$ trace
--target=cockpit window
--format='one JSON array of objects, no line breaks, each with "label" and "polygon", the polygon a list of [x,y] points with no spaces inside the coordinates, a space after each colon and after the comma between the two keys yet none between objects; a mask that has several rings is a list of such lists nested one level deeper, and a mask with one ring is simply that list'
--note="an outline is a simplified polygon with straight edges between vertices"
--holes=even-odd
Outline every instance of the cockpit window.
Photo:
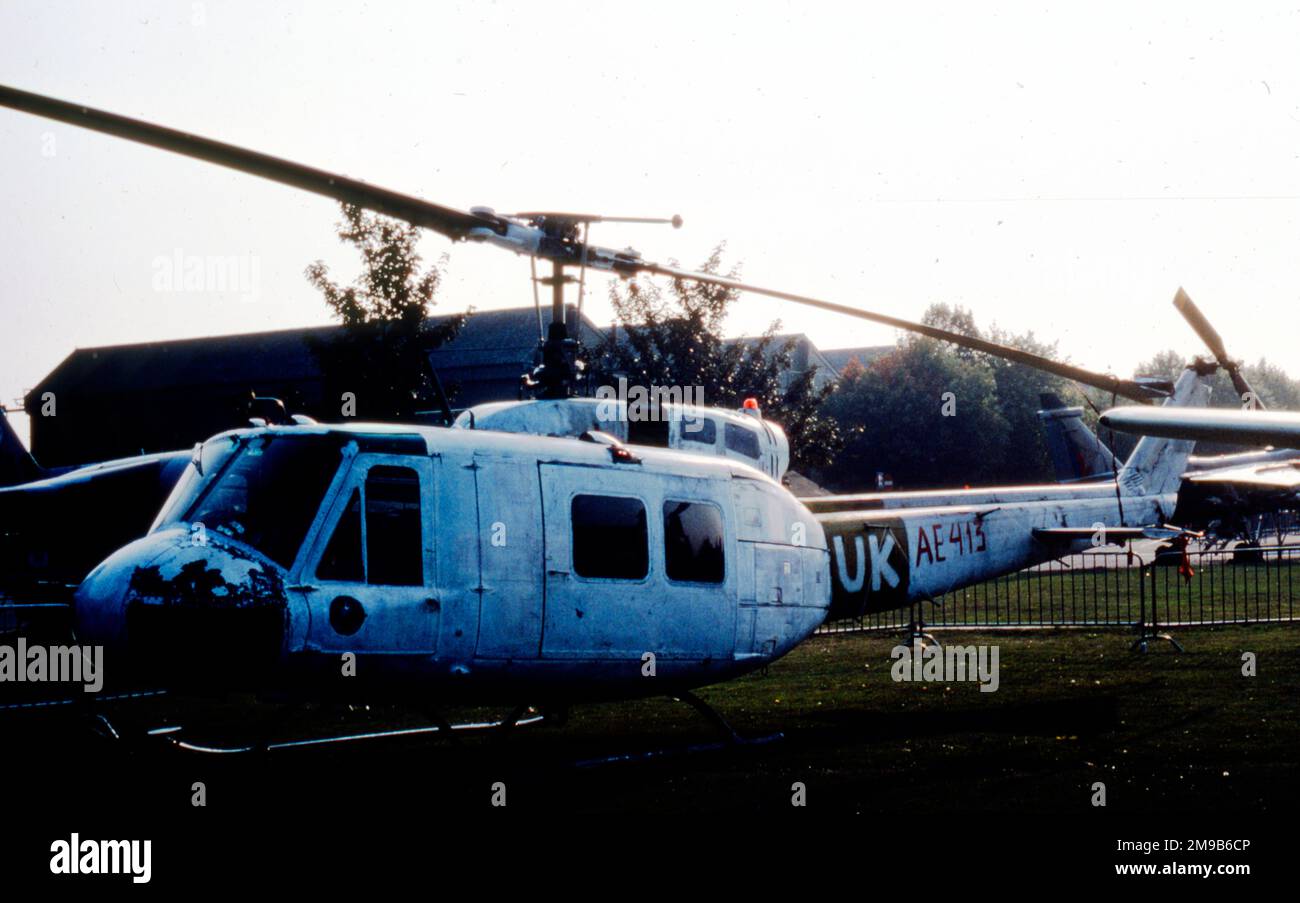
[{"label": "cockpit window", "polygon": [[359,489],[354,489],[347,507],[337,524],[316,571],[317,577],[321,579],[360,583],[366,581],[362,553],[361,497]]},{"label": "cockpit window", "polygon": [[337,522],[316,569],[317,578],[326,580],[396,586],[417,586],[424,583],[424,573],[420,481],[417,471],[407,467],[376,465],[368,468],[363,488],[353,489],[347,505]]},{"label": "cockpit window", "polygon": [[725,427],[725,441],[727,449],[753,459],[758,459],[760,455],[760,445],[758,435],[755,431],[747,427],[731,423],[727,423]]},{"label": "cockpit window", "polygon": [[378,465],[369,470],[365,486],[367,581],[371,584],[411,586],[424,584],[420,488],[419,477],[415,470],[405,467]]},{"label": "cockpit window", "polygon": [[211,481],[205,481],[206,489],[194,504],[185,498],[177,499],[174,511],[184,511],[184,521],[203,524],[208,532],[218,532],[253,546],[279,564],[290,567],[341,460],[341,443],[337,437],[317,435],[271,435],[259,435],[247,441]]}]

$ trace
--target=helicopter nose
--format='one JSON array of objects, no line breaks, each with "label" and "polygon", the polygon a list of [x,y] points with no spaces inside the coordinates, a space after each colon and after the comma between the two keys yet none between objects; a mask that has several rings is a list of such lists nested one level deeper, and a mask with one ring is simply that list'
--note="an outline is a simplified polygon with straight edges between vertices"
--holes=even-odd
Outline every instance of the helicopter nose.
[{"label": "helicopter nose", "polygon": [[75,595],[75,622],[80,643],[105,646],[106,678],[182,687],[258,688],[265,685],[282,658],[288,617],[283,570],[249,548],[212,537],[198,544],[187,530],[180,528],[153,533],[122,548],[96,568],[80,585]]}]

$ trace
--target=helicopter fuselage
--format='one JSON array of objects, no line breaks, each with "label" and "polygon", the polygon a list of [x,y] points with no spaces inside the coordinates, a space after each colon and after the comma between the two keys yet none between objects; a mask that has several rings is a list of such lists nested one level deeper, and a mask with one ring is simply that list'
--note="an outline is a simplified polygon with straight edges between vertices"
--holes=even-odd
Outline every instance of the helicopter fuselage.
[{"label": "helicopter fuselage", "polygon": [[107,680],[220,689],[309,687],[315,694],[390,693],[442,697],[576,700],[662,694],[731,678],[782,656],[823,622],[830,602],[829,554],[822,529],[805,507],[769,477],[729,459],[639,448],[620,456],[606,445],[569,439],[434,428],[352,425],[253,429],[222,434],[204,444],[147,535],[117,551],[88,576],[76,593],[76,628],[81,643],[105,646]]}]

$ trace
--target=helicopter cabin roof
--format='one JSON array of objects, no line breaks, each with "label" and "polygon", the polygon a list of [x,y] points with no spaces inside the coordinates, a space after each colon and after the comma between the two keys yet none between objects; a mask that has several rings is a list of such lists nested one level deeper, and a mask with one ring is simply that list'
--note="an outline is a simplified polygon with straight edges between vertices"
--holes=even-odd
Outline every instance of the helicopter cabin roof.
[{"label": "helicopter cabin roof", "polygon": [[[260,427],[228,431],[208,441],[228,436],[280,435],[289,436],[342,434],[356,439],[361,451],[422,455],[450,452],[525,455],[542,461],[592,465],[610,465],[613,461],[610,445],[575,438],[427,426],[375,423],[347,423]],[[648,465],[655,471],[690,476],[733,477],[780,485],[757,469],[731,458],[636,446],[629,449],[638,463],[629,462],[618,466],[634,467]]]}]

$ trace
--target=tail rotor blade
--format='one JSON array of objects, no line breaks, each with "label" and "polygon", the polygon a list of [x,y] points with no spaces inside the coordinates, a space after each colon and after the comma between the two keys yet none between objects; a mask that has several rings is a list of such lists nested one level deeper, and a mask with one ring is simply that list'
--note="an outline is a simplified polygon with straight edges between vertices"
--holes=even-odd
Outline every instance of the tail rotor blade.
[{"label": "tail rotor blade", "polygon": [[1219,334],[1200,310],[1180,286],[1174,300],[1174,305],[1195,331],[1222,366],[1229,359],[1224,342]]},{"label": "tail rotor blade", "polygon": [[1261,402],[1241,370],[1239,363],[1229,357],[1225,344],[1217,331],[1183,289],[1179,288],[1174,300],[1174,305],[1205,344],[1221,367],[1228,373],[1236,391],[1243,400],[1250,399],[1254,407],[1263,407]]}]

